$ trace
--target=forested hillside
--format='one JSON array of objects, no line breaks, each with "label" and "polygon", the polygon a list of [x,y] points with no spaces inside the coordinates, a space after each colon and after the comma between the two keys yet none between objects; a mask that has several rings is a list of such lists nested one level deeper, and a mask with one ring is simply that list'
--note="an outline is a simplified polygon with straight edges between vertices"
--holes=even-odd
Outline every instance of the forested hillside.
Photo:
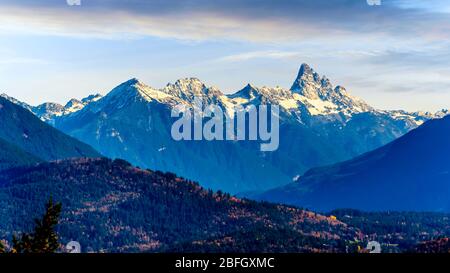
[{"label": "forested hillside", "polygon": [[43,164],[33,167],[12,169],[0,173],[0,238],[10,238],[12,232],[29,230],[33,225],[32,216],[40,214],[47,199],[51,196],[54,200],[62,203],[63,211],[58,229],[62,243],[72,240],[78,240],[86,251],[106,251],[110,252],[137,251],[199,251],[266,252],[343,252],[347,243],[361,237],[360,232],[332,218],[290,207],[239,199],[223,193],[204,189],[196,183],[177,177],[173,174],[138,169],[121,160],[97,159],[77,159]]}]

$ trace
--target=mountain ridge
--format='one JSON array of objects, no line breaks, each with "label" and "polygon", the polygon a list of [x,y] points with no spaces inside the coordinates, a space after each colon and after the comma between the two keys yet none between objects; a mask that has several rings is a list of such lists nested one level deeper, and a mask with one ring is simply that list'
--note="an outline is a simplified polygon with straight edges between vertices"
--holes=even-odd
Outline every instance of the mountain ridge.
[{"label": "mountain ridge", "polygon": [[[334,103],[337,112],[341,111],[345,108],[349,108],[354,107],[353,111],[360,112],[376,111],[382,113],[397,115],[402,114],[405,116],[409,115],[411,119],[418,118],[417,123],[418,125],[426,119],[441,117],[447,114],[448,110],[442,110],[435,113],[416,111],[418,112],[409,112],[401,110],[379,110],[375,109],[359,98],[354,97],[349,94],[345,87],[338,85],[334,87],[326,76],[321,76],[312,68],[308,64],[304,63],[300,66],[297,76],[290,89],[278,87],[259,87],[255,86],[250,83],[241,89],[231,94],[224,94],[218,88],[206,86],[200,79],[192,77],[179,79],[172,83],[168,83],[165,87],[158,89],[149,86],[137,78],[132,78],[118,85],[113,91],[126,86],[129,91],[135,86],[137,91],[144,99],[150,100],[154,99],[159,100],[163,98],[169,98],[179,103],[187,100],[191,100],[195,95],[200,96],[207,96],[211,94],[213,97],[231,100],[224,103],[227,104],[240,104],[236,98],[242,98],[250,99],[249,94],[245,95],[244,92],[252,92],[253,99],[257,96],[263,96],[265,101],[278,102],[283,109],[288,110],[294,108],[292,105],[288,106],[290,98],[302,103],[308,104],[315,108],[314,101],[320,100]],[[41,104],[37,106],[31,106],[3,93],[1,96],[33,112],[45,121],[53,119],[49,115],[57,118],[80,111],[87,105],[104,97],[98,94],[89,96],[80,100],[76,99],[72,99],[64,105],[49,102]],[[325,115],[334,114],[330,111],[315,111],[307,108],[311,114]],[[270,100],[270,95],[278,96],[277,99],[285,99],[285,101]],[[45,105],[51,106],[58,109],[49,109],[45,112]],[[75,104],[79,104],[83,104],[73,109],[69,109]],[[44,108],[41,114],[40,108]],[[302,97],[294,96],[296,94]],[[107,95],[112,95],[111,92]]]},{"label": "mountain ridge", "polygon": [[[256,87],[250,84],[233,94],[224,94],[217,88],[207,86],[197,78],[183,78],[160,89],[153,88],[134,78],[119,85],[105,96],[86,105],[81,109],[66,115],[56,116],[48,122],[62,131],[92,146],[106,156],[113,158],[123,158],[138,166],[165,171],[170,171],[193,180],[199,181],[205,186],[234,193],[258,190],[266,190],[289,183],[310,168],[334,163],[351,158],[381,146],[406,133],[435,115],[427,114],[376,110],[363,101],[353,97],[341,86],[333,86],[326,77],[321,77],[310,67],[304,63],[300,68],[291,90],[279,87]],[[216,103],[226,114],[233,114],[236,106],[243,106],[267,104],[280,104],[280,144],[278,150],[270,153],[259,151],[260,142],[256,141],[174,141],[171,137],[171,125],[174,121],[169,112],[178,104],[193,107],[194,97],[200,95],[204,104]]]},{"label": "mountain ridge", "polygon": [[0,171],[3,170],[21,166],[27,166],[43,162],[43,160],[34,155],[30,154],[19,147],[0,138]]},{"label": "mountain ridge", "polygon": [[25,152],[44,160],[54,160],[72,157],[97,157],[101,155],[91,147],[58,130],[41,120],[28,110],[11,102],[7,99],[0,97],[0,138],[9,143],[16,146]]},{"label": "mountain ridge", "polygon": [[431,120],[401,137],[384,146],[350,160],[327,166],[312,169],[306,172],[297,182],[278,188],[270,190],[262,194],[254,196],[256,199],[291,204],[321,211],[327,211],[342,208],[351,208],[372,211],[439,211],[450,212],[450,204],[447,197],[450,192],[450,162],[450,146],[446,137],[450,134],[450,115],[443,118]]}]

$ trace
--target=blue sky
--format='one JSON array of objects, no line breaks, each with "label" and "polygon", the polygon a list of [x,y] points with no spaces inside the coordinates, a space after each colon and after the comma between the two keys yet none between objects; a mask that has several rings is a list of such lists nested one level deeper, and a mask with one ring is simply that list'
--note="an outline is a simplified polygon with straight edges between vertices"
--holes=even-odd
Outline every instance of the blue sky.
[{"label": "blue sky", "polygon": [[182,77],[198,77],[207,84],[216,86],[226,93],[235,92],[249,82],[258,85],[290,87],[301,63],[309,63],[318,73],[327,75],[333,83],[345,86],[351,93],[364,99],[376,107],[386,109],[426,110],[433,111],[450,107],[450,2],[443,0],[381,0],[382,6],[368,6],[365,0],[295,0],[283,1],[261,0],[157,0],[151,1],[81,0],[81,6],[68,6],[65,0],[0,0],[0,91],[32,104],[48,101],[64,102],[73,97],[79,98],[94,93],[104,94],[118,84],[135,76],[157,89]]}]

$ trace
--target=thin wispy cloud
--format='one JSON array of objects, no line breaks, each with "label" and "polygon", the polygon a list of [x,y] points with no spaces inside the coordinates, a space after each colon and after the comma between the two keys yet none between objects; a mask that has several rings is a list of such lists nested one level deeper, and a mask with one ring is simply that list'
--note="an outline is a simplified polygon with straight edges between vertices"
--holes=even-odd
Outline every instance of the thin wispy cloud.
[{"label": "thin wispy cloud", "polygon": [[255,59],[283,59],[297,57],[301,56],[301,53],[297,52],[283,51],[271,50],[267,50],[269,51],[258,51],[248,52],[231,55],[225,56],[217,59],[214,61],[221,62],[230,62],[228,63],[247,61]]},{"label": "thin wispy cloud", "polygon": [[45,64],[49,62],[46,60],[34,58],[2,58],[4,59],[0,59],[0,65],[16,65],[35,64]]},{"label": "thin wispy cloud", "polygon": [[412,9],[429,11],[437,13],[450,13],[450,5],[448,1],[446,0],[397,0],[393,0],[393,3],[399,7],[407,9]]},{"label": "thin wispy cloud", "polygon": [[[368,6],[365,0],[314,0],[292,0],[288,1],[252,0],[243,1],[231,0],[219,0],[215,1],[195,0],[152,1],[86,0],[78,7],[67,6],[63,0],[25,1],[6,1],[0,3],[0,22],[3,27],[8,26],[30,30],[28,26],[33,25],[33,31],[62,35],[84,35],[102,38],[129,35],[148,35],[168,38],[201,40],[210,39],[233,39],[270,42],[287,42],[293,39],[336,36],[341,37],[357,34],[362,36],[381,35],[397,35],[405,37],[413,37],[417,34],[431,38],[438,36],[449,36],[445,22],[450,19],[448,15],[430,15],[435,9],[425,9],[426,5],[411,4],[407,5],[402,1],[384,0],[381,7]],[[440,1],[439,7],[449,7]]]}]

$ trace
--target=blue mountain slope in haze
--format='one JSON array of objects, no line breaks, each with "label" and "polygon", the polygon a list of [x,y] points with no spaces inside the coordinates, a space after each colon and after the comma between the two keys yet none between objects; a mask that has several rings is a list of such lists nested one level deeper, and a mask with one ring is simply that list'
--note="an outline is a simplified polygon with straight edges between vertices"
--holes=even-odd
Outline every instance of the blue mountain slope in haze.
[{"label": "blue mountain slope in haze", "polygon": [[98,157],[101,155],[88,145],[61,132],[37,118],[34,114],[2,97],[0,97],[0,138],[10,144],[10,151],[19,148],[22,155],[28,154],[28,156],[24,156],[22,161],[27,162],[31,160],[30,155],[45,160],[53,160],[77,157]]},{"label": "blue mountain slope in haze", "polygon": [[0,138],[0,170],[2,170],[14,167],[30,165],[44,161],[37,157],[23,150],[15,145],[8,142]]},{"label": "blue mountain slope in haze", "polygon": [[350,208],[373,211],[395,210],[400,211],[450,211],[450,116],[441,119],[431,120],[400,138],[378,149],[360,156],[354,159],[333,165],[310,170],[296,183],[265,192],[256,198],[260,199],[291,204],[321,211],[328,211],[339,208]]}]

